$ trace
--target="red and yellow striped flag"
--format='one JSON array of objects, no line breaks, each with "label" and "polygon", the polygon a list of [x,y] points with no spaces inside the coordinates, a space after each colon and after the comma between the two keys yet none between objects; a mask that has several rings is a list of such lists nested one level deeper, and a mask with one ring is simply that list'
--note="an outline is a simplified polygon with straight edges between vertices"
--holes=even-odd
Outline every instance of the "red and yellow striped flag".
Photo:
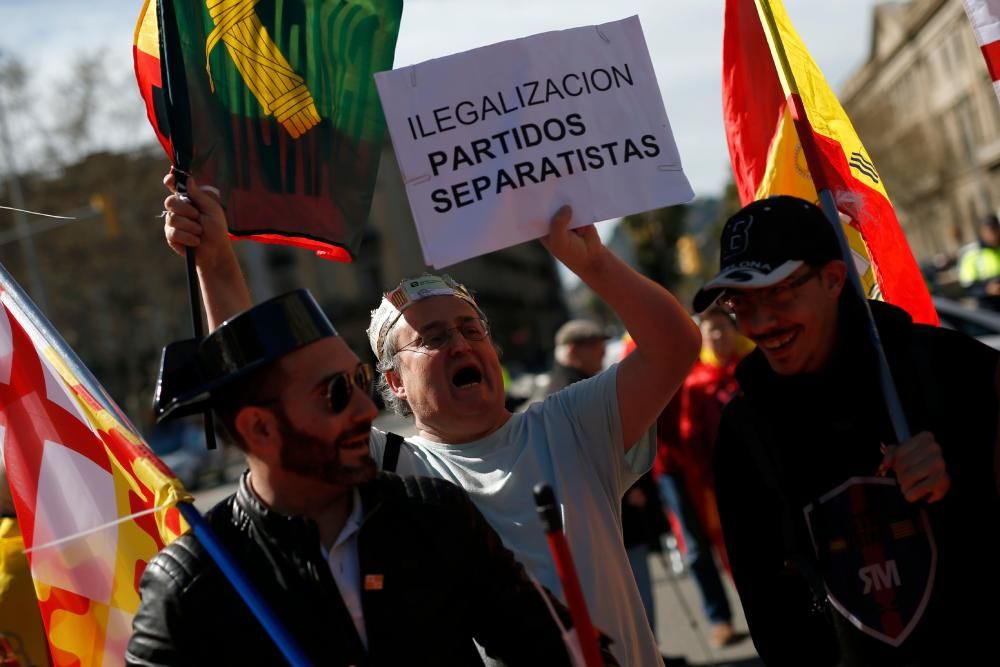
[{"label": "red and yellow striped flag", "polygon": [[[733,171],[742,203],[774,195],[793,195],[816,203],[819,189],[830,189],[842,215],[850,219],[844,228],[868,297],[880,298],[906,309],[916,321],[935,324],[938,320],[928,290],[900,226],[881,178],[843,109],[795,31],[780,0],[727,0],[723,52],[723,111]],[[771,16],[775,27],[774,34],[765,29]]]},{"label": "red and yellow striped flag", "polygon": [[138,85],[147,110],[147,116],[159,141],[169,156],[173,156],[161,71],[160,48],[160,40],[155,1],[144,0],[134,34],[133,54],[135,71]]},{"label": "red and yellow striped flag", "polygon": [[139,604],[138,583],[148,560],[186,529],[175,504],[189,498],[178,480],[148,449],[124,418],[110,411],[85,388],[49,340],[22,311],[8,291],[0,292],[0,443],[54,665],[58,666],[122,665],[133,618]]}]

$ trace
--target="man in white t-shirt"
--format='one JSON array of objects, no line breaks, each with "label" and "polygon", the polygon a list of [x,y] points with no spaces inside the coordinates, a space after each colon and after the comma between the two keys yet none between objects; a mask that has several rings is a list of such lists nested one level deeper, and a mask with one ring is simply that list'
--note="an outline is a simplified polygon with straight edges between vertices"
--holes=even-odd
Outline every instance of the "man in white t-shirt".
[{"label": "man in white t-shirt", "polygon": [[[571,211],[567,205],[557,212],[543,244],[613,308],[636,342],[636,352],[599,375],[554,394],[522,414],[512,415],[506,408],[499,360],[485,316],[466,289],[449,280],[431,275],[402,282],[374,311],[369,337],[383,373],[386,394],[401,412],[413,414],[417,434],[401,444],[395,471],[449,479],[463,487],[515,555],[544,584],[561,592],[530,490],[538,482],[550,483],[562,507],[566,532],[593,622],[616,641],[612,649],[622,665],[656,665],[661,659],[630,570],[621,535],[620,504],[624,491],[651,466],[655,445],[655,420],[686,376],[700,349],[700,333],[684,309],[668,291],[628,267],[602,244],[593,225],[570,231]],[[167,200],[166,239],[176,251],[197,246],[196,260],[210,327],[250,305],[249,294],[226,234],[224,213],[216,201],[190,184],[192,204],[172,195]],[[375,460],[382,466],[386,435],[374,430],[371,443]]]}]

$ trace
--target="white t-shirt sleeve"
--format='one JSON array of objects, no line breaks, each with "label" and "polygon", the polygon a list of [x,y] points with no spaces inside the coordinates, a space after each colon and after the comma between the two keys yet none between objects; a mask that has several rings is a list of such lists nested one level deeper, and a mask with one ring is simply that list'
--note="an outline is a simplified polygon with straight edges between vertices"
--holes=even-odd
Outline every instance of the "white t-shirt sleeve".
[{"label": "white t-shirt sleeve", "polygon": [[[592,464],[611,497],[619,500],[626,490],[643,474],[651,468],[655,454],[655,422],[625,454],[617,393],[617,377],[618,365],[614,364],[594,377],[577,382],[547,398],[546,410],[552,410],[567,423],[568,430],[574,435],[566,445],[574,445],[580,449],[580,455]],[[551,443],[555,449],[562,443]]]}]

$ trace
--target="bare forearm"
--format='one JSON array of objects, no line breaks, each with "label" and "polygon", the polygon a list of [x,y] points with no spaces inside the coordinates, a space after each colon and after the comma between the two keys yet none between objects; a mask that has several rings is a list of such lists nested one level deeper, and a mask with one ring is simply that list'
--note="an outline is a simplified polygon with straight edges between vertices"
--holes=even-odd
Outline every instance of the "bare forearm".
[{"label": "bare forearm", "polygon": [[250,308],[252,304],[250,293],[237,258],[233,253],[231,261],[220,262],[211,268],[198,267],[198,275],[203,303],[206,313],[209,330],[213,330],[233,316]]},{"label": "bare forearm", "polygon": [[677,301],[667,290],[637,273],[613,254],[602,244],[594,226],[590,225],[569,231],[572,211],[565,205],[553,217],[549,235],[542,239],[543,244],[561,261],[612,307],[628,329],[638,348],[618,367],[616,384],[624,445],[626,452],[653,423],[683,380],[694,361],[700,347],[700,332]]},{"label": "bare forearm", "polygon": [[664,288],[633,270],[609,251],[605,252],[579,275],[618,315],[636,344],[635,350],[618,368],[618,394],[623,433],[623,444],[627,450],[652,424],[684,380],[700,349],[700,331],[677,299]]}]

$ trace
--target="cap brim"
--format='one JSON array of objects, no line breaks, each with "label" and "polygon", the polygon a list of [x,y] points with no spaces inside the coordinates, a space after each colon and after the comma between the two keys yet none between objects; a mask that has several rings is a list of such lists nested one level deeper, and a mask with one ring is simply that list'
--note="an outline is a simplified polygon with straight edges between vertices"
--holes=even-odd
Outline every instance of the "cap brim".
[{"label": "cap brim", "polygon": [[793,273],[805,263],[801,260],[789,260],[768,271],[746,266],[733,267],[721,272],[705,284],[696,294],[693,301],[693,308],[696,313],[700,313],[709,308],[727,288],[752,289],[771,286],[785,279]]}]

